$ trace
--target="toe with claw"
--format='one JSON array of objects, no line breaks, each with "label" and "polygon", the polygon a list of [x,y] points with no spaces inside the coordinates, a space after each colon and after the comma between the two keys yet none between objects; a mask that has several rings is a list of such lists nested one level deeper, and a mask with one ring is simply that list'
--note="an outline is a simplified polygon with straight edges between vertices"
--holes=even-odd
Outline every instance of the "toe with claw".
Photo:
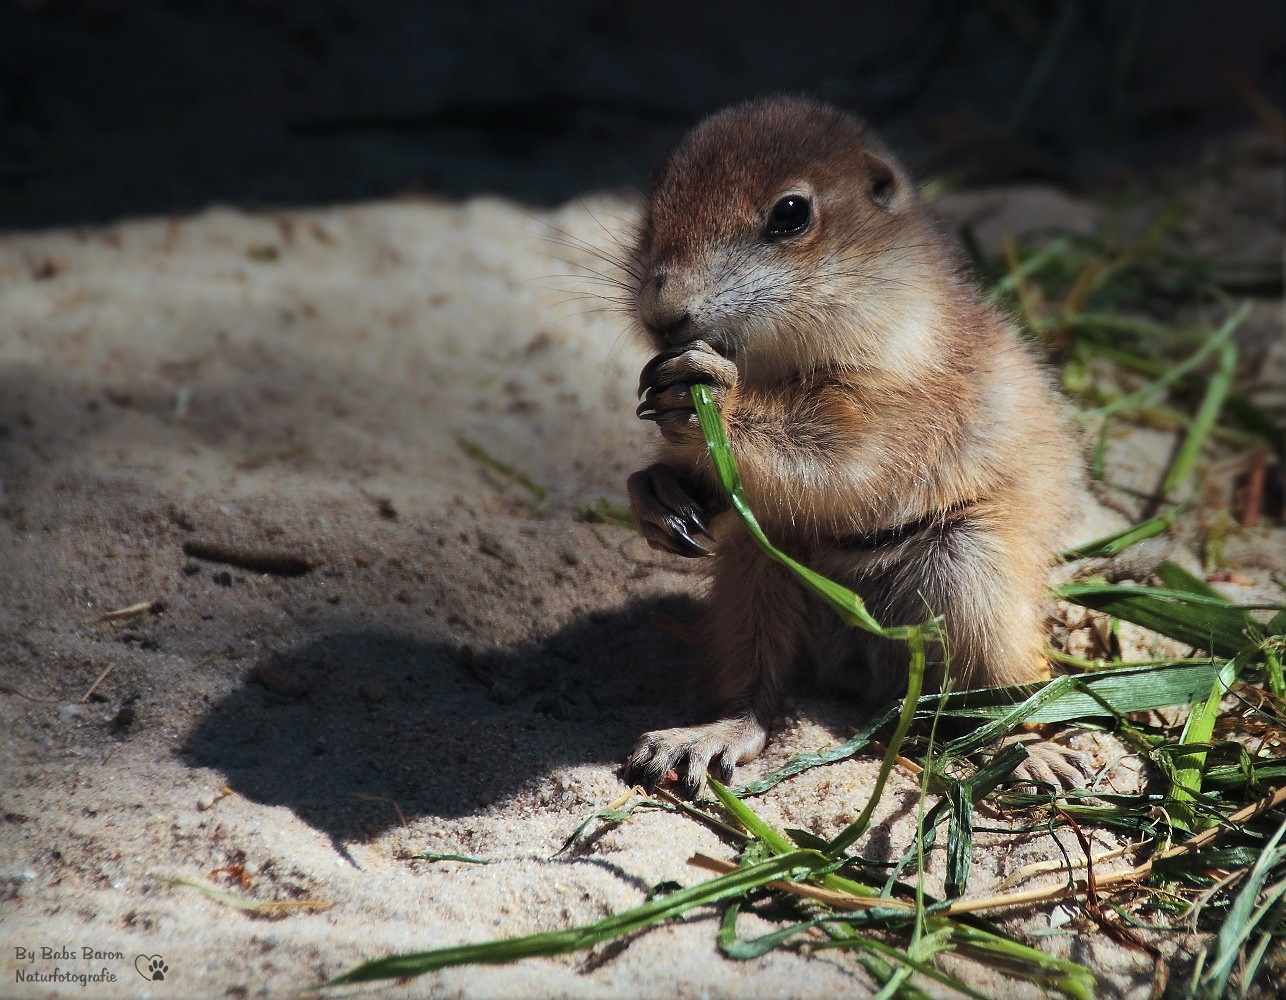
[{"label": "toe with claw", "polygon": [[702,437],[690,391],[692,384],[707,384],[716,403],[721,405],[728,391],[736,384],[737,372],[735,364],[717,353],[701,340],[657,354],[643,369],[640,376],[639,393],[641,401],[636,411],[639,418],[654,421],[667,440],[689,443],[701,443]]},{"label": "toe with claw", "polygon": [[698,557],[712,554],[715,541],[709,530],[710,512],[680,480],[673,470],[662,464],[657,464],[630,476],[627,485],[632,513],[644,537],[652,548],[688,557]]},{"label": "toe with claw", "polygon": [[736,715],[707,725],[655,731],[642,735],[626,762],[624,773],[627,782],[651,789],[664,784],[670,772],[675,772],[678,791],[687,798],[694,798],[705,788],[708,773],[726,784],[731,782],[736,765],[756,756],[766,743],[767,730],[754,716]]}]

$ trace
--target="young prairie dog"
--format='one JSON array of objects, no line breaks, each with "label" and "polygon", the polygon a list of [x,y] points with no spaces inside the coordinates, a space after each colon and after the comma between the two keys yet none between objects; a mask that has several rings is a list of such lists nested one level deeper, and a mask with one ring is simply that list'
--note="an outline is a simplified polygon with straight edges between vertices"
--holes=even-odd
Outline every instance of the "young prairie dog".
[{"label": "young prairie dog", "polygon": [[[884,625],[912,624],[942,614],[953,688],[1011,684],[1049,677],[1042,650],[1045,582],[1069,500],[1065,462],[1077,453],[1064,427],[1059,404],[1035,357],[1001,312],[981,300],[946,238],[934,227],[902,166],[864,123],[822,102],[777,97],[734,106],[700,122],[677,146],[655,175],[630,263],[638,321],[658,353],[641,372],[639,417],[655,422],[663,439],[656,462],[628,479],[632,511],[651,547],[687,556],[714,555],[714,575],[702,632],[704,679],[719,711],[716,722],[642,735],[626,764],[626,779],[654,786],[673,768],[685,793],[696,794],[709,768],[722,780],[762,750],[788,684],[805,673],[859,693],[874,704],[905,689],[907,647],[847,626],[762,553],[727,507],[694,412],[688,385],[708,384],[722,412],[750,504],[770,539],[802,563],[855,590]],[[941,684],[943,649],[929,653]]]}]

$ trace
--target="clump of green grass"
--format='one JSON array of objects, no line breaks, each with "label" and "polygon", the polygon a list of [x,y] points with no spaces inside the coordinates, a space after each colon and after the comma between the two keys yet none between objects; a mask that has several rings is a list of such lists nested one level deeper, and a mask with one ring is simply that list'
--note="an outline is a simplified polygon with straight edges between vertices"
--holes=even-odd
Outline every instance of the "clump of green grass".
[{"label": "clump of green grass", "polygon": [[[1084,965],[1046,955],[979,916],[1072,899],[1102,931],[1156,959],[1158,993],[1170,969],[1154,941],[1201,931],[1187,982],[1172,985],[1200,998],[1269,993],[1269,967],[1281,976],[1286,922],[1286,713],[1286,607],[1230,602],[1203,580],[1168,562],[1155,567],[1156,585],[1124,586],[1091,579],[1061,586],[1057,596],[1117,620],[1131,622],[1190,647],[1187,656],[1132,664],[1111,656],[1091,662],[1053,651],[1064,673],[1046,684],[923,695],[924,653],[938,623],[887,629],[871,616],[859,596],[802,566],[772,546],[743,498],[734,453],[706,388],[694,385],[693,396],[716,469],[738,515],[759,544],[851,625],[907,643],[910,681],[904,697],[837,747],[795,755],[780,769],[732,789],[709,783],[726,820],[682,803],[637,797],[594,812],[567,840],[564,851],[593,823],[622,823],[638,808],[668,808],[716,828],[737,850],[737,861],[698,856],[691,861],[715,877],[657,894],[639,906],[587,926],[376,959],[352,969],[327,986],[413,976],[454,965],[504,962],[583,949],[670,920],[698,906],[724,906],[717,944],[729,960],[750,960],[777,948],[847,950],[881,985],[879,997],[920,998],[930,982],[973,998],[983,995],[935,960],[947,952],[1066,996],[1085,999],[1096,994],[1094,974]],[[1248,307],[1226,309],[1217,274],[1162,247],[1169,216],[1125,248],[1082,237],[1061,236],[1024,254],[1012,248],[993,297],[1010,297],[1033,331],[1064,357],[1064,382],[1099,439],[1096,468],[1101,475],[1110,421],[1170,419],[1181,439],[1151,501],[1155,513],[1128,529],[1070,550],[1069,561],[1111,556],[1170,529],[1195,506],[1191,485],[1206,449],[1264,444],[1282,454],[1274,423],[1232,384],[1237,359],[1232,338]],[[1027,752],[1017,743],[972,772],[960,763],[1026,722],[1057,722],[1113,731],[1154,764],[1161,778],[1154,788],[1135,794],[1014,790],[1006,782]],[[830,840],[806,830],[776,830],[747,801],[805,771],[854,756],[891,728],[875,789],[856,821]],[[1082,840],[1084,859],[1066,858],[1066,883],[981,897],[968,893],[976,810],[985,799],[991,808],[1024,819],[1031,833],[1067,828]],[[891,867],[849,852],[865,833],[888,777],[904,752],[918,755],[922,793],[915,840]],[[1211,331],[1184,331],[1128,314],[1160,286],[1226,313]],[[1096,874],[1082,824],[1128,833],[1137,863],[1124,873]],[[945,896],[925,892],[924,857],[941,836],[946,842]],[[749,940],[737,934],[738,915],[751,909],[776,921],[776,929]],[[973,733],[940,744],[931,736],[944,716],[975,721]],[[1155,721],[1149,709],[1190,706],[1183,724]],[[908,736],[916,722],[930,727],[930,740],[913,751]],[[1145,383],[1123,392],[1115,384],[1141,377]]]}]

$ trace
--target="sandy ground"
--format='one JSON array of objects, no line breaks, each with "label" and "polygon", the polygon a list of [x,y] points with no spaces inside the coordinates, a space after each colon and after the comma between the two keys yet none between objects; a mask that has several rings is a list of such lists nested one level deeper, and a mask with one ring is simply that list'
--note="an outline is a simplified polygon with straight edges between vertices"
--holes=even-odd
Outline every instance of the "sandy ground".
[{"label": "sandy ground", "polygon": [[[640,903],[653,884],[705,878],[686,863],[693,851],[733,856],[713,833],[683,816],[650,811],[552,858],[583,818],[626,792],[617,767],[638,732],[686,719],[690,652],[656,623],[657,612],[691,621],[701,581],[686,562],[654,554],[628,532],[578,516],[595,497],[620,499],[655,430],[632,416],[636,373],[646,357],[621,316],[590,296],[595,259],[569,243],[608,247],[634,211],[629,201],[601,196],[543,215],[487,199],[458,205],[411,201],[273,215],[214,209],[196,217],[0,238],[0,949],[0,996],[288,996],[373,956],[580,924]],[[778,952],[751,962],[726,961],[715,948],[718,914],[700,910],[687,921],[566,958],[444,971],[383,992],[416,996],[790,996],[867,993],[871,982],[851,958]],[[805,774],[755,801],[770,821],[832,835],[860,811],[879,763],[871,754]],[[1153,961],[1065,924],[1074,914],[1048,906],[1009,923],[1097,970],[1106,995],[1145,996]],[[995,244],[1010,214],[1071,226],[1095,225],[1095,211],[1043,190],[962,198],[950,208]],[[830,745],[862,721],[862,706],[799,698],[769,751],[740,775],[765,774],[795,750]],[[896,775],[861,850],[874,857],[897,858],[911,841],[918,795],[911,779]],[[1055,854],[1048,837],[979,834],[973,890],[982,893],[1019,865]],[[193,540],[283,550],[316,564],[296,577],[254,572],[185,556]],[[162,879],[199,879],[252,900],[326,900],[332,908],[266,920]],[[542,498],[468,454],[462,439],[515,466],[547,492]],[[991,995],[1038,995],[975,970],[970,978]],[[135,959],[161,955],[169,970],[163,982],[142,979]],[[157,602],[146,618],[102,622],[103,614],[140,602]],[[479,856],[491,865],[409,859],[422,851]],[[23,975],[55,972],[113,978],[23,983]],[[1254,321],[1272,331],[1280,305],[1264,304]],[[1122,523],[1121,513],[1100,512],[1098,527]]]}]

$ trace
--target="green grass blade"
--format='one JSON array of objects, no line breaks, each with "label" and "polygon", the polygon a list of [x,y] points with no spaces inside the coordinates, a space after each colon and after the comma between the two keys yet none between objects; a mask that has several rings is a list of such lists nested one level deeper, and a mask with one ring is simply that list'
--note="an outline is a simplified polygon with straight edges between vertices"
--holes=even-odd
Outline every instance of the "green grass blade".
[{"label": "green grass blade", "polygon": [[[981,1000],[990,1000],[989,995],[980,993],[959,980],[948,975],[917,956],[913,957],[907,952],[900,951],[877,939],[863,936],[856,936],[814,945],[812,950],[835,949],[860,949],[872,951],[896,963],[900,963],[910,969],[963,995]],[[950,949],[950,941],[945,939],[935,952]],[[938,939],[934,938],[934,945],[938,944]]]},{"label": "green grass blade", "polygon": [[921,852],[931,850],[936,844],[937,832],[941,823],[949,814],[950,802],[946,799],[941,799],[917,822],[917,835],[912,845],[892,867],[881,890],[882,895],[891,896],[905,871],[911,863],[919,860]]},{"label": "green grass blade", "polygon": [[1261,853],[1260,848],[1240,847],[1224,847],[1178,855],[1173,857],[1154,859],[1152,872],[1169,879],[1185,875],[1202,875],[1218,869],[1246,868],[1255,864]]},{"label": "green grass blade", "polygon": [[1088,583],[1063,585],[1055,590],[1056,595],[1077,604],[1104,612],[1222,657],[1231,657],[1248,643],[1246,629],[1259,627],[1248,611],[1259,608],[1278,609],[1279,605],[1232,605],[1222,598],[1212,598],[1175,590],[1106,584]]},{"label": "green grass blade", "polygon": [[1018,282],[1036,273],[1046,266],[1049,262],[1058,258],[1066,252],[1069,246],[1069,240],[1064,236],[1060,236],[1031,254],[1009,273],[998,279],[985,296],[986,302],[995,302],[1015,291]]},{"label": "green grass blade", "polygon": [[733,508],[750,534],[769,556],[785,566],[810,590],[834,609],[846,623],[883,637],[905,641],[909,648],[908,693],[899,716],[899,723],[885,756],[874,792],[859,818],[833,841],[830,852],[834,857],[864,833],[893,765],[898,747],[913,720],[924,677],[926,640],[935,635],[935,627],[931,622],[916,626],[884,627],[871,616],[861,598],[853,592],[814,572],[773,546],[764,534],[746,500],[737,465],[722,419],[708,387],[699,383],[691,386],[690,391],[713,464]]},{"label": "green grass blade", "polygon": [[883,790],[907,733],[917,714],[917,708],[923,685],[925,666],[925,652],[922,636],[918,633],[912,633],[908,640],[911,651],[911,658],[908,671],[908,688],[902,703],[897,726],[886,750],[874,787],[865,807],[857,819],[833,839],[826,853],[833,857],[840,854],[865,833],[876,805],[882,796]]},{"label": "green grass blade", "polygon": [[1068,678],[1074,685],[1056,700],[1030,713],[1024,722],[1063,722],[1083,718],[1119,717],[1128,713],[1181,704],[1190,704],[1208,693],[1219,666],[1212,661],[1177,661],[1166,665],[1106,670],[1099,673]]},{"label": "green grass blade", "polygon": [[777,855],[789,853],[796,848],[786,835],[778,831],[760,817],[747,805],[735,796],[732,791],[712,777],[707,780],[710,788],[728,813],[754,837],[766,844]]},{"label": "green grass blade", "polygon": [[740,909],[740,902],[734,901],[726,908],[717,939],[718,948],[728,958],[739,961],[755,959],[779,947],[789,939],[820,924],[823,918],[796,923],[754,938],[739,938],[736,932],[736,924]]},{"label": "green grass blade", "polygon": [[[1193,807],[1200,797],[1207,756],[1206,751],[1194,751],[1174,758],[1167,767],[1172,782],[1168,798],[1172,820],[1179,828],[1195,831],[1216,821],[1210,820],[1202,824]],[[1220,703],[1225,693],[1230,690],[1254,648],[1241,653],[1222,667],[1206,699],[1194,706],[1180,737],[1180,744],[1186,746],[1206,744],[1210,742],[1219,713]]]},{"label": "green grass blade", "polygon": [[588,521],[599,522],[634,531],[638,531],[638,526],[628,506],[610,500],[604,497],[599,497],[585,506],[581,512],[581,516]]},{"label": "green grass blade", "polygon": [[953,937],[956,953],[971,957],[1007,974],[1059,991],[1075,1000],[1093,1000],[1098,994],[1097,983],[1093,974],[1088,968],[1070,960],[1060,959],[1008,938],[964,924],[957,923]]},{"label": "green grass blade", "polygon": [[[1209,659],[1187,659],[1129,667],[1108,667],[1096,673],[1056,679],[1045,684],[969,690],[921,697],[916,707],[916,719],[930,719],[936,711],[950,718],[1008,720],[979,739],[977,733],[965,738],[963,749],[954,748],[955,755],[978,749],[995,740],[1020,722],[1051,723],[1087,718],[1115,717],[1131,712],[1197,702],[1209,693],[1220,665]],[[861,752],[876,734],[901,713],[896,705],[874,718],[848,740],[823,750],[801,752],[791,757],[781,768],[733,789],[738,798],[759,795],[787,779],[812,768],[846,760]],[[1028,705],[1029,699],[1054,683],[1060,685]]]},{"label": "green grass blade", "polygon": [[1082,544],[1062,552],[1062,559],[1069,561],[1085,558],[1108,557],[1113,556],[1140,542],[1168,531],[1179,517],[1188,510],[1194,501],[1195,497],[1186,500],[1168,512],[1147,519],[1120,531]]},{"label": "green grass blade", "polygon": [[1213,953],[1197,985],[1196,996],[1202,1000],[1216,1000],[1226,995],[1227,982],[1244,944],[1256,927],[1286,893],[1286,880],[1279,881],[1261,904],[1257,905],[1261,891],[1271,871],[1286,859],[1286,847],[1279,846],[1286,829],[1285,819],[1267,843],[1224,919],[1214,943]]},{"label": "green grass blade", "polygon": [[639,906],[588,925],[562,930],[391,956],[366,962],[328,982],[326,986],[411,977],[451,966],[467,964],[502,964],[529,957],[554,955],[574,951],[626,934],[632,933],[696,907],[742,895],[769,882],[798,873],[824,867],[831,862],[816,851],[795,851],[665,895]]},{"label": "green grass blade", "polygon": [[947,843],[947,865],[945,891],[947,898],[957,898],[965,892],[971,867],[973,844],[973,803],[967,789],[957,781],[949,785],[948,798],[950,803],[951,823]]},{"label": "green grass blade", "polygon": [[[1122,333],[1146,340],[1193,342],[1204,342],[1210,339],[1209,331],[1177,328],[1151,320],[1119,314],[1079,312],[1044,318],[1038,326],[1043,330],[1063,326],[1079,330],[1104,333],[1109,335]],[[1117,337],[1109,337],[1109,343],[1116,343]],[[1096,350],[1100,349],[1096,343],[1091,346]]]},{"label": "green grass blade", "polygon": [[666,809],[665,805],[646,799],[642,799],[617,809],[603,807],[596,810],[578,825],[574,831],[566,838],[558,850],[550,858],[555,858],[566,852],[582,835],[591,824],[599,821],[607,823],[619,823],[629,819],[634,811],[639,808],[656,809]]},{"label": "green grass blade", "polygon": [[918,626],[884,628],[871,616],[861,598],[850,590],[809,569],[779,550],[768,540],[746,500],[737,465],[723,423],[708,386],[694,383],[690,389],[699,421],[716,471],[732,506],[751,535],[765,552],[776,561],[788,567],[805,586],[834,609],[846,623],[886,638],[905,640],[924,627]]},{"label": "green grass blade", "polygon": [[[1210,381],[1199,409],[1171,465],[1160,490],[1162,496],[1168,496],[1188,480],[1201,449],[1216,421],[1232,386],[1238,354],[1235,345],[1229,342],[1220,345],[1216,370]],[[1243,317],[1248,313],[1250,303],[1245,303],[1235,316]]]},{"label": "green grass blade", "polygon": [[944,757],[952,758],[969,754],[999,740],[1024,722],[1034,720],[1042,709],[1061,700],[1076,691],[1077,679],[1066,675],[1043,685],[1020,704],[1011,707],[1004,715],[966,735],[946,744],[943,750]]},{"label": "green grass blade", "polygon": [[1209,598],[1227,604],[1232,604],[1219,591],[1200,578],[1194,575],[1175,563],[1165,560],[1155,568],[1154,573],[1167,588]]},{"label": "green grass blade", "polygon": [[1006,747],[967,781],[962,783],[971,804],[977,804],[1009,777],[1015,769],[1029,757],[1029,752],[1023,744],[1015,742]]},{"label": "green grass blade", "polygon": [[481,464],[507,479],[511,479],[530,493],[542,505],[548,500],[548,491],[516,467],[497,458],[479,443],[461,434],[456,440],[462,450]]},{"label": "green grass blade", "polygon": [[738,786],[733,791],[739,798],[762,794],[781,782],[812,768],[848,759],[865,749],[876,734],[898,716],[900,708],[895,704],[871,720],[849,739],[835,746],[819,751],[803,751],[792,756],[782,767],[759,778]]},{"label": "green grass blade", "polygon": [[[1085,417],[1107,417],[1124,410],[1145,405],[1156,400],[1171,386],[1199,367],[1212,355],[1230,346],[1230,339],[1249,314],[1251,304],[1247,302],[1235,311],[1214,334],[1207,339],[1199,349],[1182,362],[1171,367],[1152,382],[1102,407],[1085,412]],[[1075,326],[1080,321],[1100,320],[1122,322],[1122,317],[1101,317],[1082,316],[1064,318],[1063,322]],[[1216,414],[1223,401],[1219,396],[1215,408]],[[1220,369],[1224,365],[1221,354]]]},{"label": "green grass blade", "polygon": [[1286,649],[1286,641],[1282,641],[1286,634],[1286,613],[1278,613],[1269,623],[1267,630],[1268,636],[1276,641],[1266,642],[1263,647],[1265,679],[1271,692],[1280,699],[1286,699],[1286,671],[1283,667],[1283,653]]}]

